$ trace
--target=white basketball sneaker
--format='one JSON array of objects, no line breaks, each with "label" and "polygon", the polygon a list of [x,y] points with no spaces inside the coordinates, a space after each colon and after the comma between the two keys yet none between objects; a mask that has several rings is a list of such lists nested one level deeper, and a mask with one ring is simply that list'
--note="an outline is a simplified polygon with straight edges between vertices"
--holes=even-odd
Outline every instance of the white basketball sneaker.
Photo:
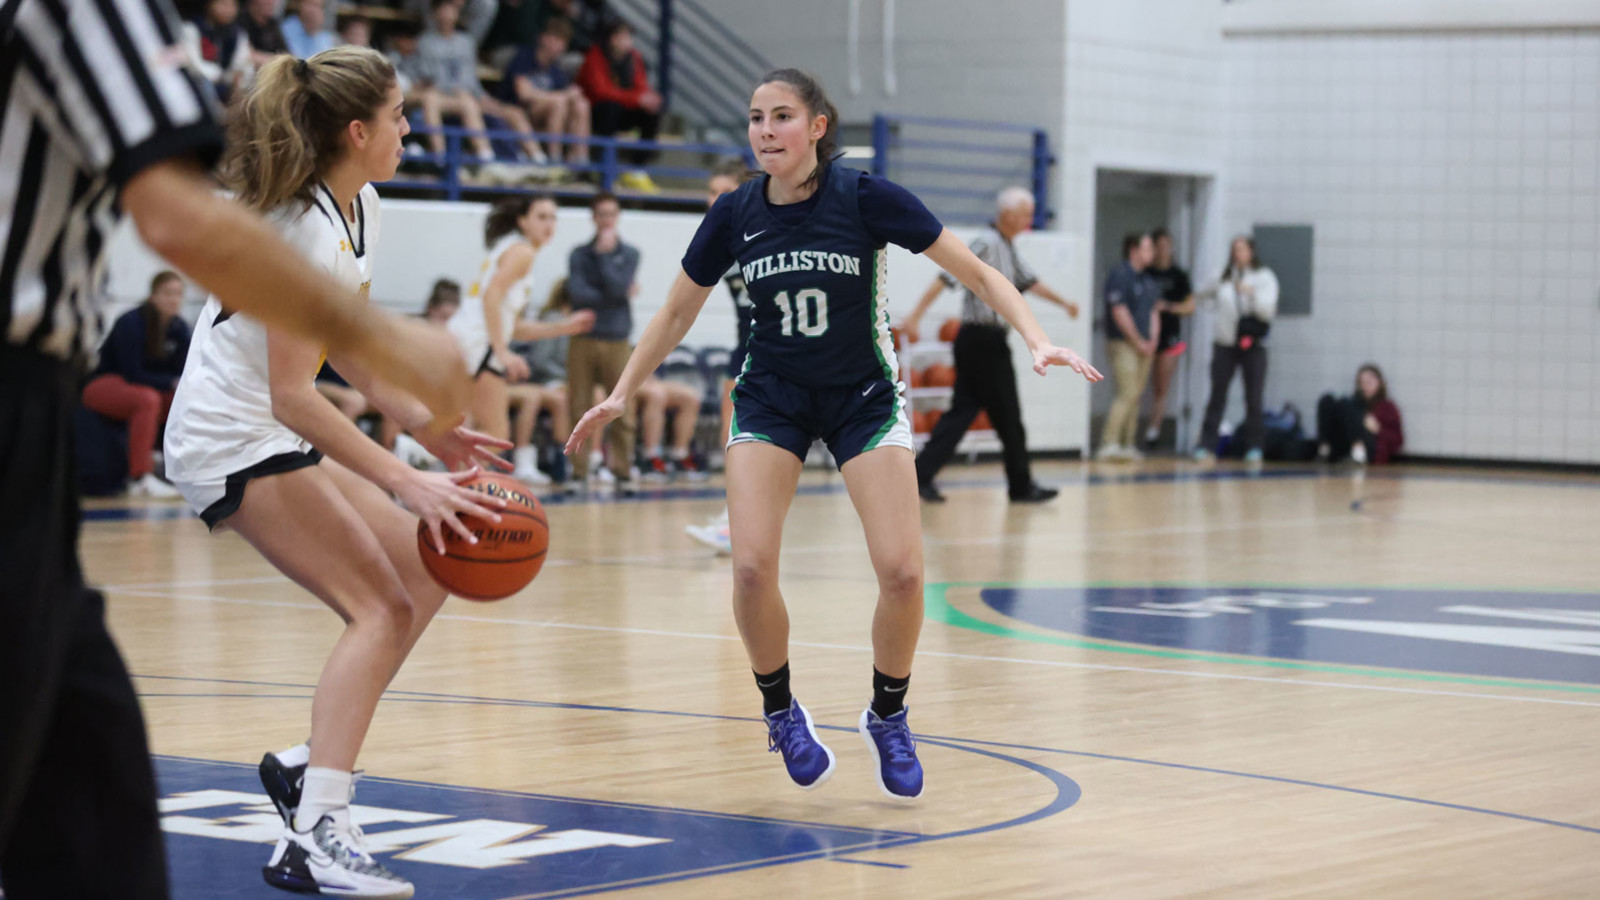
[{"label": "white basketball sneaker", "polygon": [[[263,868],[263,877],[267,884],[287,891],[379,900],[406,900],[414,895],[414,886],[380,865],[365,848],[364,839],[358,827],[339,823],[332,814],[323,816],[307,833],[286,827],[268,865]],[[348,818],[348,810],[344,810],[339,818]]]}]

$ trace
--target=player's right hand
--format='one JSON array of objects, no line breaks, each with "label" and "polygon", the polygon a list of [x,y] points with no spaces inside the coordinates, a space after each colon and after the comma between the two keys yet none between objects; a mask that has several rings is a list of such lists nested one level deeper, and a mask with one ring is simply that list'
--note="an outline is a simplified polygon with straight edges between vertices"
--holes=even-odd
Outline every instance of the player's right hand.
[{"label": "player's right hand", "polygon": [[395,491],[404,505],[426,523],[435,547],[442,555],[445,551],[441,527],[448,526],[468,543],[476,543],[476,538],[458,517],[467,515],[492,523],[501,522],[499,511],[505,508],[506,500],[462,487],[481,473],[481,468],[473,467],[459,472],[442,473],[413,470],[397,487]]},{"label": "player's right hand", "polygon": [[624,400],[613,395],[607,397],[604,401],[590,409],[574,427],[564,449],[568,456],[574,455],[581,447],[584,441],[607,423],[622,416],[626,408]]},{"label": "player's right hand", "polygon": [[527,362],[519,355],[508,350],[496,350],[495,355],[497,360],[506,371],[506,380],[511,383],[520,383],[525,381],[531,376],[531,369]]}]

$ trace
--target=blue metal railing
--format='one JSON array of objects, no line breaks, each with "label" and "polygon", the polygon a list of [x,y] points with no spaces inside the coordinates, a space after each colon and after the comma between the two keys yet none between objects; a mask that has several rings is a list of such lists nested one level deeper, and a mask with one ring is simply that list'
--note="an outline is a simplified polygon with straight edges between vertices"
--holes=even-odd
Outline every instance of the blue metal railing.
[{"label": "blue metal railing", "polygon": [[[1049,171],[1056,160],[1050,151],[1047,132],[1030,126],[960,119],[908,116],[876,115],[872,123],[873,174],[893,179],[915,194],[936,200],[929,204],[945,221],[960,223],[985,222],[992,218],[994,197],[1006,186],[1023,185],[1032,191],[1035,201],[1034,227],[1043,229],[1054,215],[1049,205]],[[1010,166],[994,157],[1010,158],[1015,164]],[[973,156],[981,157],[983,165],[974,165]]]},{"label": "blue metal railing", "polygon": [[[462,179],[464,168],[489,164],[463,149],[465,140],[481,137],[500,143],[519,143],[533,138],[542,144],[583,145],[602,148],[599,162],[569,163],[553,161],[544,168],[557,165],[573,173],[597,173],[599,190],[616,191],[618,179],[624,172],[639,169],[653,176],[705,179],[711,170],[703,166],[653,164],[640,167],[624,164],[620,158],[623,151],[637,150],[671,154],[709,155],[721,159],[737,158],[754,167],[756,161],[747,147],[719,144],[646,141],[601,137],[579,138],[569,135],[518,132],[504,129],[475,130],[456,126],[429,127],[425,125],[412,127],[412,134],[443,134],[446,148],[444,153],[408,155],[405,162],[431,164],[441,170],[437,180],[421,180],[403,170],[383,186],[397,189],[440,191],[450,200],[459,200],[465,193],[510,193],[535,190],[561,196],[585,196],[594,194],[596,185],[564,186],[560,184],[540,184],[536,187],[471,183]],[[678,197],[667,195],[654,197],[659,203],[704,206],[703,194]],[[534,173],[540,168],[536,163],[495,159],[492,163]]]}]

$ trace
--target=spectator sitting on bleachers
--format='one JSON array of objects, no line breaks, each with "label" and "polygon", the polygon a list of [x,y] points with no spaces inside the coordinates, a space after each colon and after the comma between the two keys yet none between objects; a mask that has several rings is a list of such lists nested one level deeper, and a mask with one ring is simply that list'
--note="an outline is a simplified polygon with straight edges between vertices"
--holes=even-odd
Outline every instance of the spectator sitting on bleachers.
[{"label": "spectator sitting on bleachers", "polygon": [[574,72],[589,49],[601,40],[606,28],[614,18],[605,8],[604,0],[545,0],[546,9],[541,20],[541,29],[551,21],[564,20],[572,29],[569,52],[578,55],[569,70]]},{"label": "spectator sitting on bleachers", "polygon": [[162,271],[152,280],[150,294],[143,303],[119,317],[100,349],[99,366],[82,393],[84,406],[106,417],[128,423],[128,471],[133,495],[167,498],[178,497],[178,490],[155,476],[153,457],[189,348],[190,328],[179,315],[184,295],[184,280],[173,271]]},{"label": "spectator sitting on bleachers", "polygon": [[1318,406],[1318,427],[1319,457],[1335,463],[1347,457],[1358,463],[1386,464],[1404,447],[1404,434],[1400,412],[1396,404],[1388,398],[1386,381],[1376,365],[1369,363],[1360,367],[1356,377],[1355,394],[1342,398],[1327,393],[1320,398]]},{"label": "spectator sitting on bleachers", "polygon": [[[632,29],[626,22],[616,21],[609,26],[602,41],[590,48],[576,79],[592,105],[592,133],[598,136],[612,137],[622,131],[638,129],[640,140],[655,141],[659,130],[662,98],[651,86],[643,57],[634,46]],[[650,178],[641,168],[622,174],[620,182],[624,187],[647,193],[659,192]],[[630,149],[621,151],[620,156],[635,168],[647,165],[656,156],[653,151]],[[601,147],[591,150],[591,157],[596,159]]]},{"label": "spectator sitting on bleachers", "polygon": [[[635,399],[640,435],[646,459],[643,475],[647,479],[660,480],[681,475],[697,481],[707,476],[690,454],[690,446],[697,428],[705,390],[697,375],[691,378],[677,373],[685,372],[682,366],[672,367],[671,355],[665,368],[676,368],[664,377],[653,374],[638,388]],[[663,447],[668,413],[673,417],[671,442]],[[693,353],[680,348],[672,354],[685,354],[693,366]]]},{"label": "spectator sitting on bleachers", "polygon": [[[516,103],[526,110],[536,131],[548,134],[566,134],[586,139],[590,132],[591,107],[582,90],[576,86],[561,65],[570,37],[570,25],[560,19],[552,19],[537,39],[536,45],[520,47],[507,66],[502,84],[502,99],[509,103]],[[568,143],[564,153],[560,142],[551,142],[548,153],[551,159],[566,158],[570,164],[580,164],[587,159],[587,144],[580,142]]]},{"label": "spectator sitting on bleachers", "polygon": [[183,37],[187,54],[204,78],[216,86],[220,100],[226,101],[233,91],[253,80],[254,69],[250,44],[243,28],[238,21],[238,0],[207,0],[200,17],[183,24]]},{"label": "spectator sitting on bleachers", "polygon": [[[482,44],[498,12],[498,0],[460,0],[461,6],[458,17],[457,28],[471,39],[474,49]],[[404,0],[403,10],[418,21],[430,21],[433,5],[432,0]]]},{"label": "spectator sitting on bleachers", "polygon": [[300,59],[306,59],[318,53],[338,45],[338,39],[334,33],[326,28],[326,0],[299,0],[295,7],[296,13],[285,18],[282,25],[282,33],[291,54]]},{"label": "spectator sitting on bleachers", "polygon": [[545,11],[540,0],[501,0],[488,32],[480,44],[480,50],[487,63],[497,69],[503,69],[519,50],[532,47],[537,41],[540,34]]},{"label": "spectator sitting on bleachers", "polygon": [[338,34],[341,45],[358,46],[372,48],[372,27],[371,20],[363,16],[351,16],[344,19],[339,25]]},{"label": "spectator sitting on bleachers", "polygon": [[[476,47],[470,35],[456,30],[462,0],[433,0],[432,26],[418,38],[411,100],[421,106],[426,124],[436,127],[442,125],[444,115],[457,115],[468,129],[485,130],[484,113],[504,119],[510,129],[524,134],[521,145],[530,160],[537,163],[547,162],[543,151],[531,135],[531,126],[521,108],[502,103],[486,94],[477,75]],[[470,141],[479,160],[491,163],[496,157],[488,137],[472,137]],[[429,141],[435,154],[445,153],[444,135],[430,134]]]},{"label": "spectator sitting on bleachers", "polygon": [[[423,93],[419,85],[421,74],[421,61],[418,51],[419,33],[414,26],[403,26],[390,35],[390,50],[385,54],[395,69],[397,84],[405,98],[408,110],[420,104]],[[428,135],[427,139],[433,153],[443,153],[444,140],[442,135]]]},{"label": "spectator sitting on bleachers", "polygon": [[[541,472],[537,464],[537,452],[531,441],[540,412],[549,413],[551,436],[556,448],[562,447],[570,434],[571,420],[565,382],[568,336],[559,336],[537,341],[512,343],[511,349],[522,357],[529,367],[528,380],[507,386],[508,399],[513,410],[512,429],[514,477],[531,484],[547,484],[553,479]],[[562,277],[553,285],[545,303],[536,316],[539,322],[558,324],[570,318],[571,308],[566,279]],[[560,482],[566,481],[565,455],[557,450],[552,459],[554,480]]]},{"label": "spectator sitting on bleachers", "polygon": [[459,284],[452,279],[440,278],[433,285],[421,317],[428,323],[444,327],[459,307],[461,303],[461,290]]},{"label": "spectator sitting on bleachers", "polygon": [[248,0],[242,22],[251,50],[252,63],[258,68],[274,56],[289,52],[281,29],[281,22],[276,13],[278,6],[277,0]]}]

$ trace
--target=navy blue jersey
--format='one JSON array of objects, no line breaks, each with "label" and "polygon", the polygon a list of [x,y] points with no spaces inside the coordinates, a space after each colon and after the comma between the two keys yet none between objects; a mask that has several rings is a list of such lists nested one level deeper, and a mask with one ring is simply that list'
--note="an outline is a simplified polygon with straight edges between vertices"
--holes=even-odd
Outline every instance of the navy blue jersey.
[{"label": "navy blue jersey", "polygon": [[699,285],[710,287],[737,261],[751,304],[748,369],[769,371],[795,384],[816,387],[854,385],[872,377],[895,379],[897,366],[889,330],[886,288],[886,246],[890,241],[920,254],[942,233],[942,226],[915,197],[892,183],[843,166],[829,165],[819,189],[803,203],[774,207],[766,198],[767,177],[755,179],[720,198],[703,221],[683,260],[684,271]]}]

